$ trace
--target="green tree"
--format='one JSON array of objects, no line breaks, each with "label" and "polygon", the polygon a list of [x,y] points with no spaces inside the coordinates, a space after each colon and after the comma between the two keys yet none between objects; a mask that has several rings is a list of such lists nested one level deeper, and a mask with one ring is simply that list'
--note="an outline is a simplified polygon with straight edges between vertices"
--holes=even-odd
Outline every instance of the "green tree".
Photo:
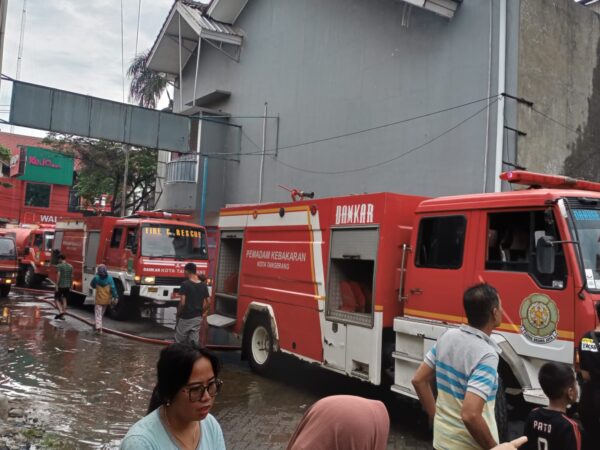
[{"label": "green tree", "polygon": [[127,75],[131,79],[129,91],[129,99],[141,106],[154,109],[165,91],[169,98],[169,103],[171,103],[171,98],[167,88],[170,83],[164,76],[147,68],[146,64],[151,51],[149,50],[136,56],[133,60],[128,70]]},{"label": "green tree", "polygon": [[10,150],[6,147],[4,145],[0,144],[0,162],[2,162],[8,164],[10,161],[12,155]]},{"label": "green tree", "polygon": [[[6,147],[1,144],[0,145],[0,163],[9,164],[12,155],[10,150]],[[12,188],[12,184],[4,181],[3,179],[1,182],[0,180],[0,186],[6,188]],[[1,169],[0,171],[0,177],[2,176]]]},{"label": "green tree", "polygon": [[[76,174],[75,187],[76,192],[89,204],[93,204],[94,199],[104,194],[112,195],[111,207],[113,212],[117,214],[121,212],[121,194],[125,161],[125,156],[121,144],[106,141],[61,134],[49,133],[44,142],[59,152],[73,157],[79,161],[79,169]],[[136,211],[140,209],[152,209],[154,202],[157,160],[157,151],[153,149],[130,147],[126,203],[126,211]]]}]

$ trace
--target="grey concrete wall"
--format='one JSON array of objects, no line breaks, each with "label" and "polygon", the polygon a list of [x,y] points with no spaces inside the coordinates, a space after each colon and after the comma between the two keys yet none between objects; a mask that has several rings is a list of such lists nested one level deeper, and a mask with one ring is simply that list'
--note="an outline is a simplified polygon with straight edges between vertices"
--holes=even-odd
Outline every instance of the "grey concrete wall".
[{"label": "grey concrete wall", "polygon": [[[208,107],[232,114],[231,123],[242,126],[240,162],[222,161],[216,177],[209,176],[208,194],[224,203],[257,202],[259,195],[260,156],[254,155],[262,146],[262,120],[237,117],[263,115],[264,102],[268,102],[269,115],[280,115],[279,130],[275,119],[268,119],[263,190],[263,201],[288,200],[289,194],[277,185],[313,190],[319,197],[357,192],[391,191],[425,195],[469,193],[493,189],[496,134],[496,104],[487,110],[485,101],[440,114],[339,139],[293,148],[286,147],[422,115],[497,94],[499,2],[491,0],[464,0],[454,19],[449,21],[430,12],[408,6],[400,0],[254,0],[249,2],[236,23],[245,33],[240,62],[235,62],[205,43],[201,48],[197,96],[219,89],[232,92],[229,100]],[[519,2],[508,0],[507,92],[516,92],[519,43]],[[194,53],[184,71],[182,86],[184,104],[192,99],[196,57]],[[504,152],[506,159],[514,161],[515,139],[507,135]],[[505,114],[510,126],[516,126],[516,106],[507,102]],[[174,105],[179,105],[177,90]]]},{"label": "grey concrete wall", "polygon": [[518,139],[518,162],[531,170],[562,174],[596,180],[600,173],[600,156],[596,150],[600,133],[600,73],[598,66],[600,47],[600,17],[591,10],[568,0],[521,0],[521,19],[519,43],[518,95],[534,102],[535,110],[523,105],[518,106],[518,128],[529,134]]}]

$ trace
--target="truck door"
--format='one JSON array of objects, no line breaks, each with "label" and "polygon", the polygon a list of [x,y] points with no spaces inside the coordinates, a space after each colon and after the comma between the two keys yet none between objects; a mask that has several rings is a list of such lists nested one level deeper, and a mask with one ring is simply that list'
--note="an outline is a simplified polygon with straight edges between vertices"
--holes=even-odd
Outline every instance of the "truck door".
[{"label": "truck door", "polygon": [[552,235],[553,240],[566,240],[560,234],[551,211],[539,210],[519,210],[496,212],[482,212],[484,222],[479,237],[479,241],[486,244],[477,252],[476,275],[497,288],[502,301],[504,312],[503,322],[499,329],[517,352],[523,356],[572,363],[574,359],[573,332],[574,328],[574,296],[572,276],[569,276],[562,245],[556,245],[555,269],[553,274],[542,274],[537,271],[536,256],[536,243],[543,235]]},{"label": "truck door", "polygon": [[100,231],[92,231],[87,234],[84,257],[83,272],[83,286],[82,291],[86,296],[91,295],[92,291],[89,286],[95,274],[97,258],[100,240]]},{"label": "truck door", "polygon": [[375,301],[374,297],[379,236],[379,228],[375,227],[331,229],[330,252],[327,285],[327,294],[325,304],[325,318],[323,342],[325,365],[337,370],[378,384],[380,380],[380,364],[382,327],[381,320],[376,321],[374,310]]},{"label": "truck door", "polygon": [[108,247],[105,251],[105,258],[107,266],[112,268],[115,267],[121,267],[121,263],[124,255],[123,244],[126,239],[125,232],[123,227],[115,227],[112,233],[110,243]]},{"label": "truck door", "polygon": [[436,215],[422,216],[418,224],[416,244],[413,240],[413,257],[409,258],[405,293],[407,299],[404,311],[405,315],[454,323],[461,323],[464,319],[462,300],[464,288],[465,273],[472,261],[468,256],[474,243],[472,235],[475,229],[470,213],[459,212]]}]

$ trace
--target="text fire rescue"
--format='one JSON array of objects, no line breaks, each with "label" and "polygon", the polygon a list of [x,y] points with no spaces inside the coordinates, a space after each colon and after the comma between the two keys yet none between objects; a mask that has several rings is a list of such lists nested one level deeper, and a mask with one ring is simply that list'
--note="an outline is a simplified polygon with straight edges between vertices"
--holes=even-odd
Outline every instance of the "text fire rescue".
[{"label": "text fire rescue", "polygon": [[337,205],[336,210],[336,225],[343,224],[358,224],[373,223],[374,219],[374,205],[370,203],[362,203],[364,204],[350,205]]}]

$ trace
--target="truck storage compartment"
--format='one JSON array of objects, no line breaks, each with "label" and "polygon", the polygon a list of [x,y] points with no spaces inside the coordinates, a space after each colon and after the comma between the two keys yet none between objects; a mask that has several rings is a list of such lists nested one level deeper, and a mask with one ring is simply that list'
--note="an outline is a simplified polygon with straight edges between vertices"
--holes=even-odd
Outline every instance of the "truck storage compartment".
[{"label": "truck storage compartment", "polygon": [[332,230],[331,248],[330,255],[326,315],[328,320],[336,321],[371,327],[373,326],[373,314],[374,310],[373,291],[375,272],[375,263],[377,252],[379,232],[377,228],[357,228],[353,229],[338,229]]},{"label": "truck storage compartment", "polygon": [[243,236],[243,232],[239,231],[222,231],[219,249],[218,263],[216,284],[215,289],[215,314],[231,317],[236,317],[237,311],[237,304],[239,277],[239,272],[242,250]]}]

